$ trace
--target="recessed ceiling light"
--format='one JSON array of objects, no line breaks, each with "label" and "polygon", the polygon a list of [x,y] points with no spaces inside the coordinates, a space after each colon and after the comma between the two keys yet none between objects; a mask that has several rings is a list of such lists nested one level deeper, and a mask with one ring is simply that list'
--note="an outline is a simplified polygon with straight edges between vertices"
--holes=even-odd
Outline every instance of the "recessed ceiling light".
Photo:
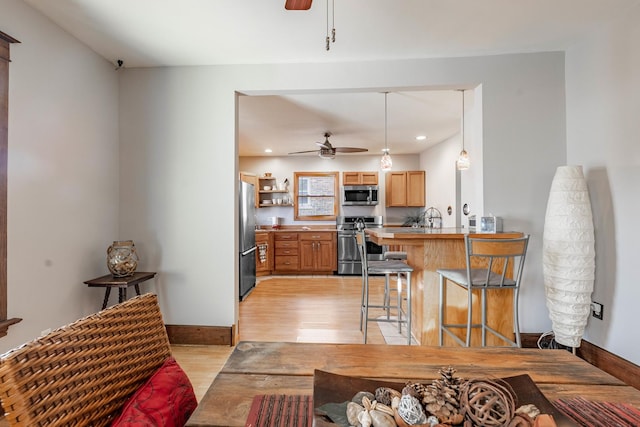
[{"label": "recessed ceiling light", "polygon": [[416,136],[415,139],[419,141],[425,140],[428,138],[424,135],[418,135],[420,136]]},{"label": "recessed ceiling light", "polygon": [[272,153],[272,149],[268,148],[264,150],[266,154],[267,153]]}]

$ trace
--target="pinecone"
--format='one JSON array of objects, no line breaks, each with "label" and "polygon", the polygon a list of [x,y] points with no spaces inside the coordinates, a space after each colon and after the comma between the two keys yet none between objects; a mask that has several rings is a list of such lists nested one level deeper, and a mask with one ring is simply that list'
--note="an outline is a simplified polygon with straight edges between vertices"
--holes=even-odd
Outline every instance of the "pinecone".
[{"label": "pinecone", "polygon": [[375,400],[380,403],[387,406],[391,406],[392,401],[394,397],[401,397],[401,393],[394,389],[387,387],[380,387],[375,390]]},{"label": "pinecone", "polygon": [[423,395],[422,402],[425,408],[430,414],[434,415],[440,419],[448,418],[459,413],[459,401],[460,389],[462,384],[462,380],[454,376],[456,370],[450,367],[440,369],[441,379],[436,379],[431,384],[426,387],[426,391]]},{"label": "pinecone", "polygon": [[408,394],[416,398],[421,402],[427,389],[427,388],[424,384],[408,381],[402,391],[402,395]]}]

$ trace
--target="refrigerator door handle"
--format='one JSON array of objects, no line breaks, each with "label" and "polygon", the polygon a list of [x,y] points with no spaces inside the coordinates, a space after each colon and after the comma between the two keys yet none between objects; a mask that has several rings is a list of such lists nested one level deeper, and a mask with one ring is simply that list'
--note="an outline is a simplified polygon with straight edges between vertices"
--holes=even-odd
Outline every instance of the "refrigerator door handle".
[{"label": "refrigerator door handle", "polygon": [[253,247],[241,253],[242,256],[245,256],[251,253],[252,252],[256,251],[256,246]]}]

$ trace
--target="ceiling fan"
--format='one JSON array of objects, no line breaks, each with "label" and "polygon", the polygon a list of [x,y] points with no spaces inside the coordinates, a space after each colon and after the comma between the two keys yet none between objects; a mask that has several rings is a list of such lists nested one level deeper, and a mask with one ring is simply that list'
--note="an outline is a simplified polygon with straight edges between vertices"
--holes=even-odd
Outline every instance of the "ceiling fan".
[{"label": "ceiling fan", "polygon": [[286,0],[285,5],[285,9],[288,10],[308,10],[311,6],[312,0]]},{"label": "ceiling fan", "polygon": [[365,152],[369,150],[365,148],[349,147],[333,147],[328,138],[332,135],[329,131],[324,134],[325,140],[324,142],[315,142],[320,148],[317,150],[310,150],[287,153],[290,155],[293,154],[297,154],[310,153],[317,152],[320,157],[323,158],[330,159],[334,158],[336,153],[348,153]]}]

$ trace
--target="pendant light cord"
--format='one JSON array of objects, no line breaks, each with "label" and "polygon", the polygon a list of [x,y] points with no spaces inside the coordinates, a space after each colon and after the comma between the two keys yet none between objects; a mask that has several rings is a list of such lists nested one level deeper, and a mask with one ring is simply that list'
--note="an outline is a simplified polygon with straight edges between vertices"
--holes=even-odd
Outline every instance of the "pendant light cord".
[{"label": "pendant light cord", "polygon": [[388,92],[385,92],[385,152],[388,153],[387,138],[387,98]]},{"label": "pendant light cord", "polygon": [[336,38],[335,21],[335,0],[330,0],[332,1],[331,20],[332,18],[331,38],[330,36],[329,13],[329,0],[326,0],[326,50],[329,51],[331,42],[335,42]]},{"label": "pendant light cord", "polygon": [[335,42],[336,38],[335,21],[335,0],[332,0],[332,42]]},{"label": "pendant light cord", "polygon": [[462,97],[462,135],[463,151],[465,151],[465,101],[465,91],[461,89]]},{"label": "pendant light cord", "polygon": [[329,0],[326,0],[326,50],[328,51],[330,50],[330,46],[329,27]]}]

